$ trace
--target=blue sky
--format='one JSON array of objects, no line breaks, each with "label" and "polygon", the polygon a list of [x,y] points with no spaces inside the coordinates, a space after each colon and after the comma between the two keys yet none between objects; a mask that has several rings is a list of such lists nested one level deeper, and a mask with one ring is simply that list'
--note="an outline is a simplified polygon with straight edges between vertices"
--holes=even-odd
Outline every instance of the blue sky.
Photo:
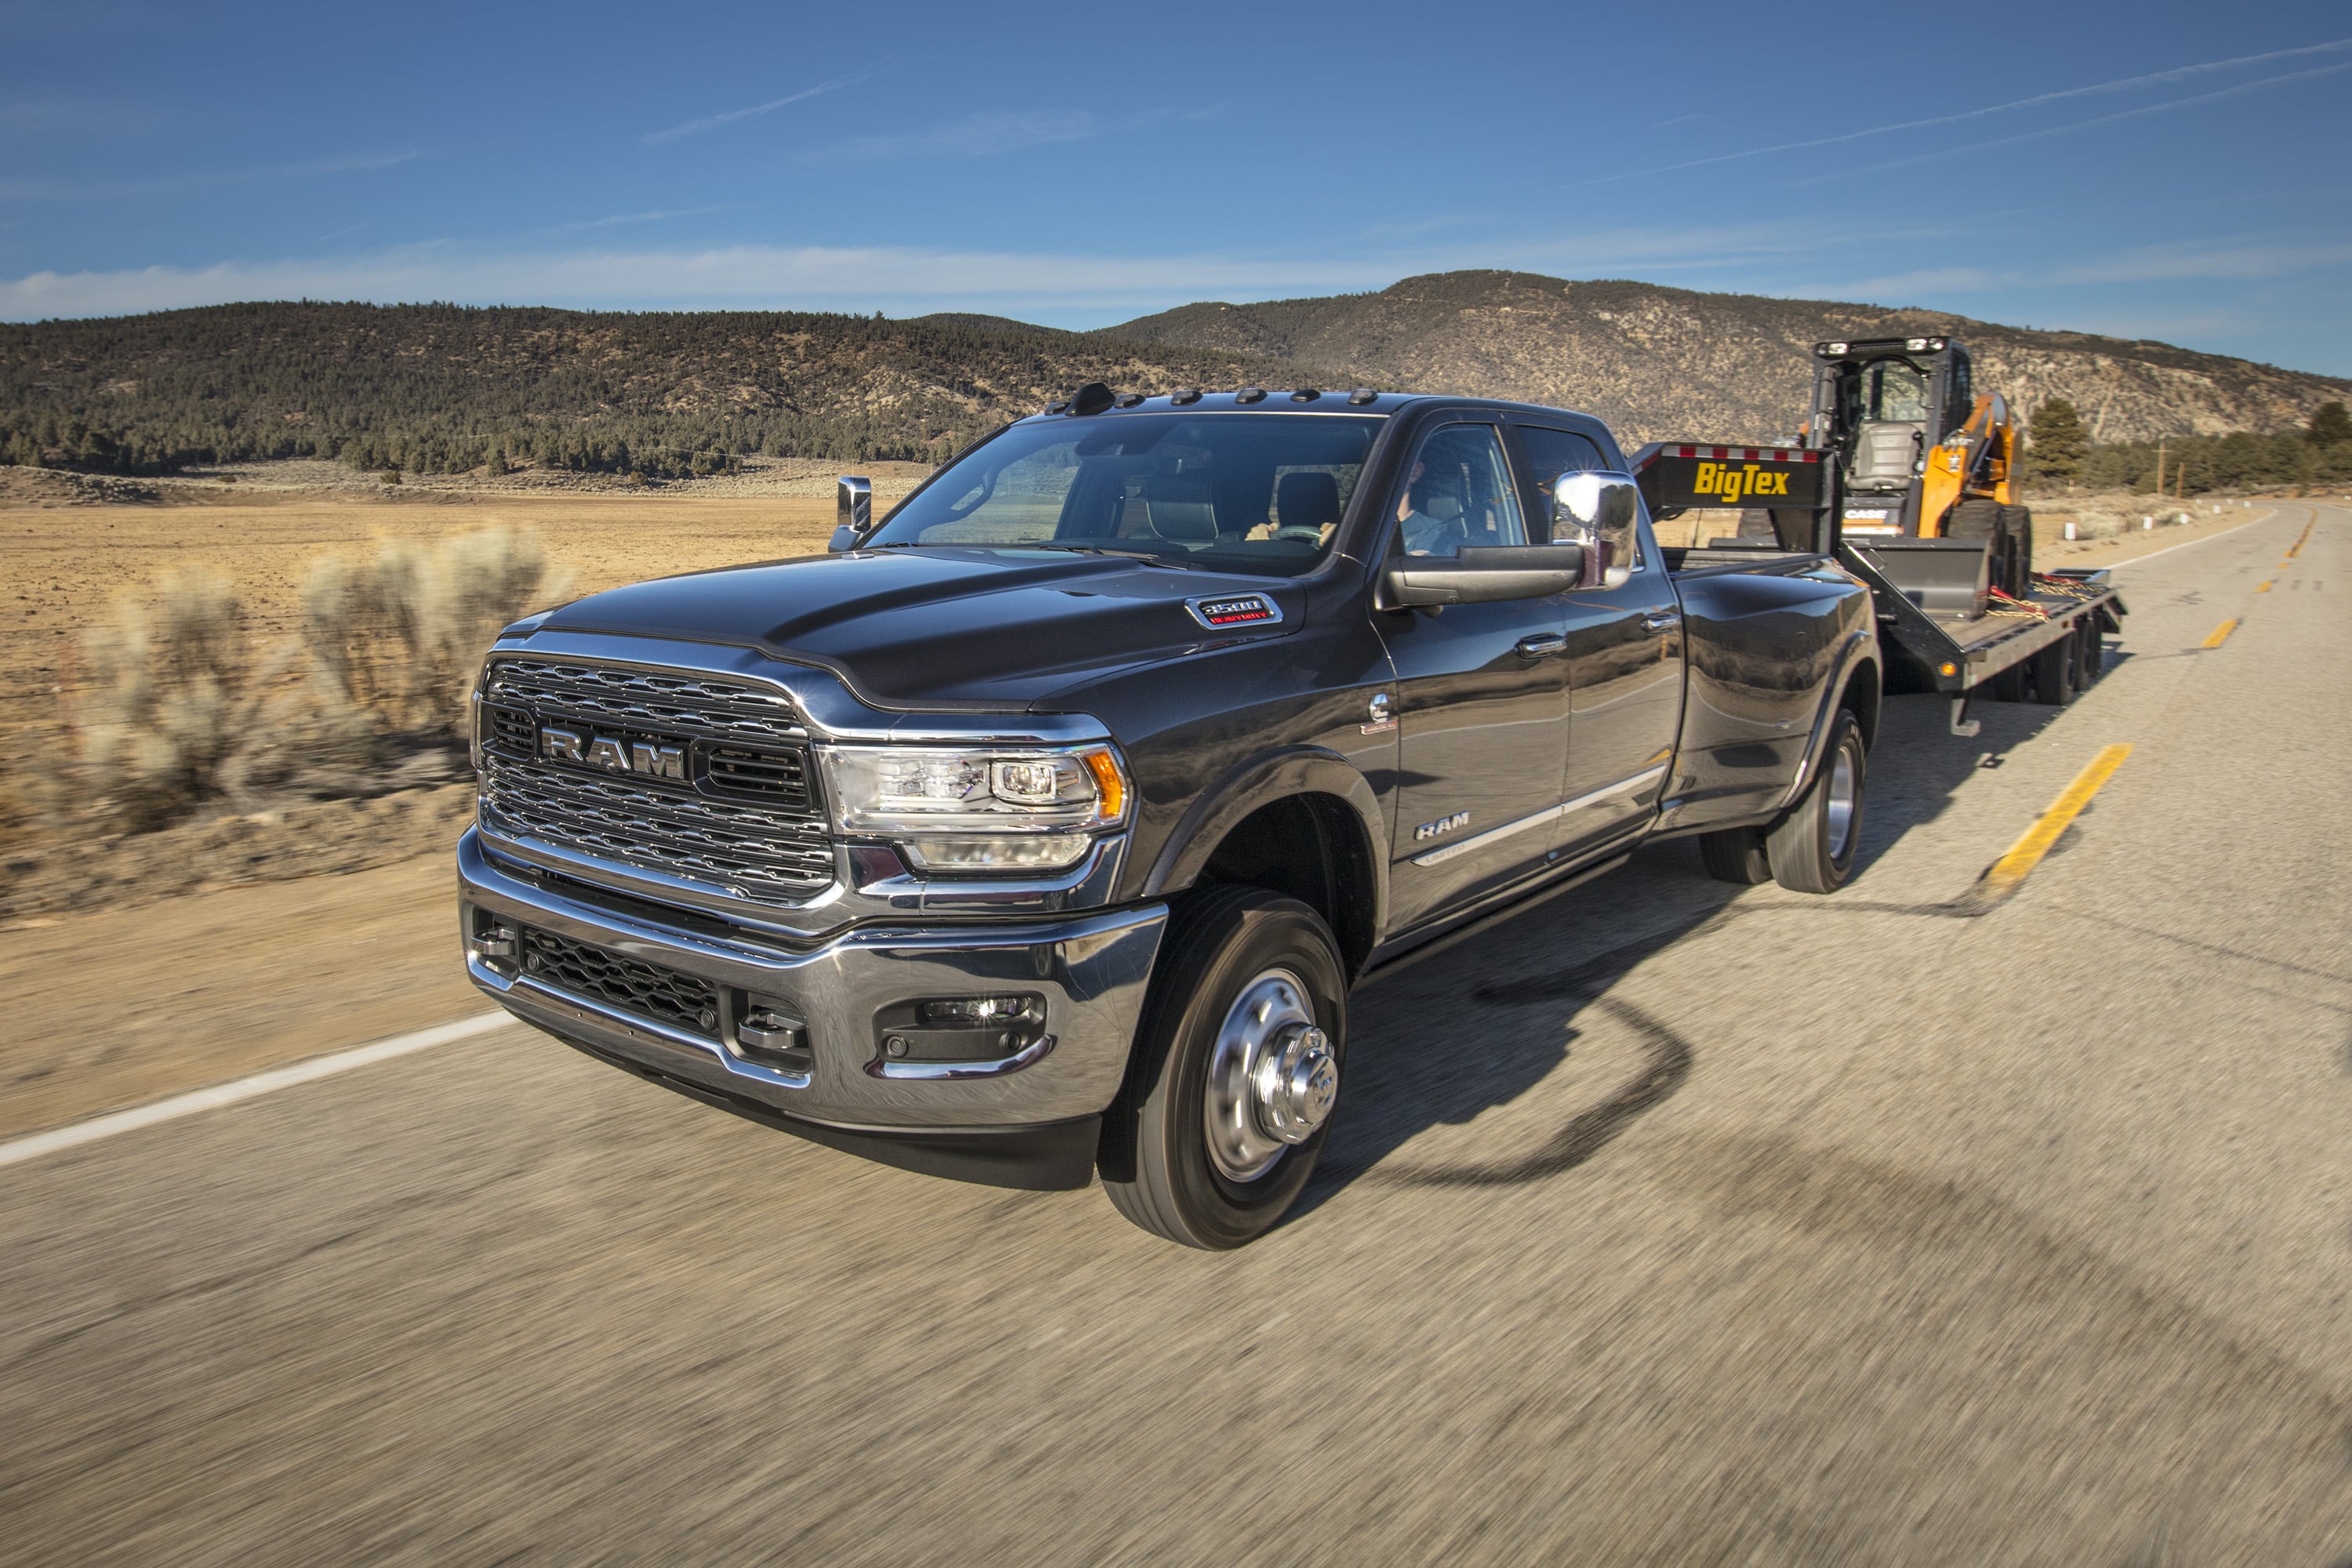
[{"label": "blue sky", "polygon": [[97,315],[254,298],[446,300],[608,308],[782,307],[909,314],[966,309],[1086,328],[1200,299],[1249,300],[1374,289],[1417,272],[1474,266],[1949,310],[1994,321],[2144,337],[2352,376],[2352,7],[2313,5],[1780,7],[1707,5],[1060,5],[194,6],[0,4],[0,318]]}]

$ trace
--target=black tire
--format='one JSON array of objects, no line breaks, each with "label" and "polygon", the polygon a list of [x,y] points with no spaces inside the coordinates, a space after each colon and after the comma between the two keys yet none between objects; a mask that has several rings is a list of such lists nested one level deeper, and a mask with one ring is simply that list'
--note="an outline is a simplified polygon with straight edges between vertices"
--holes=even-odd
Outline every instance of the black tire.
[{"label": "black tire", "polygon": [[2029,700],[2031,694],[2030,670],[2027,662],[2021,661],[1996,673],[1987,684],[1989,694],[1996,700],[2020,702]]},{"label": "black tire", "polygon": [[[1344,1059],[1347,976],[1338,943],[1322,918],[1300,901],[1253,887],[1217,886],[1187,894],[1173,910],[1122,1092],[1106,1117],[1099,1165],[1107,1194],[1122,1215],[1145,1230],[1186,1246],[1214,1249],[1240,1247],[1274,1226],[1305,1187],[1329,1131],[1328,1108]],[[1318,1122],[1302,1142],[1282,1140],[1245,1094],[1238,1105],[1237,1137],[1273,1148],[1266,1163],[1236,1175],[1211,1147],[1212,1067],[1236,1067],[1231,1035],[1222,1051],[1219,1040],[1237,1016],[1249,1027],[1252,1016],[1236,1011],[1245,996],[1268,985],[1292,1020],[1273,1039],[1297,1042],[1318,1028],[1328,1043],[1329,1076]],[[1246,1087],[1255,1075],[1227,1071],[1223,1088]]]},{"label": "black tire", "polygon": [[2016,597],[2024,599],[2032,593],[2033,533],[2031,509],[2021,506],[2001,507],[2003,532],[2008,542],[2008,563],[2011,580],[2005,590]]},{"label": "black tire", "polygon": [[1960,501],[1947,515],[1943,531],[1945,538],[1983,540],[1988,547],[1987,581],[1990,587],[2012,593],[2009,540],[2003,526],[2003,508],[1995,500],[1978,499]]},{"label": "black tire", "polygon": [[1866,777],[1866,753],[1861,730],[1851,710],[1840,709],[1821,762],[1804,797],[1765,834],[1770,871],[1780,885],[1792,890],[1822,894],[1835,892],[1851,875],[1862,833]]},{"label": "black tire", "polygon": [[2071,703],[2076,694],[2075,677],[2079,638],[2069,635],[2034,653],[2029,661],[2035,701],[2045,705],[2063,706]]},{"label": "black tire", "polygon": [[2099,616],[2095,613],[2085,617],[2084,624],[2084,668],[2088,679],[2082,684],[2086,685],[2097,679],[2104,671],[2104,633]]},{"label": "black tire", "polygon": [[1699,834],[1698,844],[1705,868],[1712,878],[1728,883],[1743,886],[1759,885],[1772,878],[1763,829],[1752,826]]}]

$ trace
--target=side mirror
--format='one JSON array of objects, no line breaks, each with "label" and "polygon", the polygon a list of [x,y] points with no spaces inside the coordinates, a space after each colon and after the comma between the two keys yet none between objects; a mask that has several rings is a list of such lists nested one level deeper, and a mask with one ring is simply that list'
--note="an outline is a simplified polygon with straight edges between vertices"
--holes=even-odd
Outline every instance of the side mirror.
[{"label": "side mirror", "polygon": [[1452,556],[1392,556],[1381,579],[1380,608],[1393,608],[1522,600],[1541,597],[1579,587],[1585,576],[1588,553],[1576,544],[1467,547]]},{"label": "side mirror", "polygon": [[845,476],[838,479],[836,491],[837,524],[827,549],[835,552],[855,549],[873,526],[871,480],[866,477]]},{"label": "side mirror", "polygon": [[1613,588],[1622,585],[1639,565],[1639,521],[1641,510],[1638,488],[1631,477],[1605,470],[1570,470],[1554,480],[1551,533],[1555,542],[1584,545],[1587,571],[1581,588]]}]

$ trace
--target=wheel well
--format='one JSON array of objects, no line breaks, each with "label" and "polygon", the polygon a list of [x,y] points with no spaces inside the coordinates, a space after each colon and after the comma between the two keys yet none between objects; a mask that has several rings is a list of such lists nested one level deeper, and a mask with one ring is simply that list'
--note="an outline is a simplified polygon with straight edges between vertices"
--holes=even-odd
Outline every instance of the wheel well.
[{"label": "wheel well", "polygon": [[1195,886],[1229,883],[1262,887],[1297,899],[1317,910],[1332,929],[1351,974],[1362,966],[1375,940],[1374,878],[1370,852],[1353,809],[1339,796],[1306,793],[1277,799],[1256,809],[1225,834],[1193,881]]},{"label": "wheel well", "polygon": [[1882,692],[1878,668],[1874,662],[1864,658],[1851,671],[1839,703],[1853,711],[1862,733],[1865,751],[1874,748],[1880,713]]}]

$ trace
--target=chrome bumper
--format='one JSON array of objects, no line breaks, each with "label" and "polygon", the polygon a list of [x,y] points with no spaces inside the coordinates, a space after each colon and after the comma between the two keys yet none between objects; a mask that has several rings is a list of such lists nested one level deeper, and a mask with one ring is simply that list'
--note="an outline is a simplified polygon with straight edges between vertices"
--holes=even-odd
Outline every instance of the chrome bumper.
[{"label": "chrome bumper", "polygon": [[[469,828],[459,843],[461,928],[473,982],[519,1017],[604,1058],[750,1114],[854,1134],[991,1133],[1098,1117],[1122,1081],[1168,910],[1164,903],[1039,921],[1005,920],[982,925],[859,926],[805,952],[757,947],[639,921],[566,896],[500,867]],[[712,1039],[546,981],[476,948],[477,911],[790,1006],[807,1025],[806,1070],[768,1066],[741,1055],[724,1023]],[[1045,1037],[1006,1059],[947,1064],[896,1061],[885,1054],[877,1015],[896,1003],[1016,990],[1045,998]]]}]

